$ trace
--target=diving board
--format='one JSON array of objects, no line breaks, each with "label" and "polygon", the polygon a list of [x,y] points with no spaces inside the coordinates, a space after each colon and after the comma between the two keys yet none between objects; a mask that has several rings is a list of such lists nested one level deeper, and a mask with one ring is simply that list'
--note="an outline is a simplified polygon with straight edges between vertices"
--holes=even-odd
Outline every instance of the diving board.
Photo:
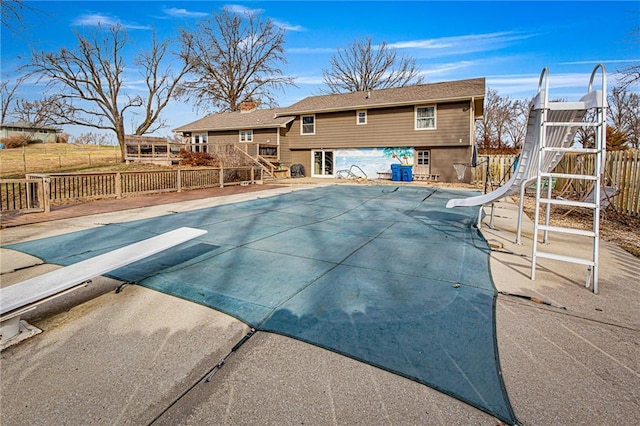
[{"label": "diving board", "polygon": [[45,301],[78,287],[94,278],[132,263],[158,253],[207,233],[209,231],[187,227],[182,227],[82,261],[0,289],[0,333],[2,341],[6,341],[19,333],[21,315],[32,310]]}]

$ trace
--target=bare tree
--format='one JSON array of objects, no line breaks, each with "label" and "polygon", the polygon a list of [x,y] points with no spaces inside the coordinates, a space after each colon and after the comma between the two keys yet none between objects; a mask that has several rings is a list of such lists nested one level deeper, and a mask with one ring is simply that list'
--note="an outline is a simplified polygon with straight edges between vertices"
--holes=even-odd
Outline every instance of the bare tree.
[{"label": "bare tree", "polygon": [[[633,64],[617,71],[623,75],[618,84],[621,89],[626,89],[633,85],[640,83],[640,64]],[[640,27],[634,29],[631,35],[631,43],[637,48],[640,43]]]},{"label": "bare tree", "polygon": [[293,78],[284,75],[280,67],[287,62],[284,53],[284,30],[279,28],[270,20],[262,20],[260,15],[256,13],[235,14],[225,7],[222,12],[198,23],[194,30],[182,29],[180,37],[183,58],[191,65],[192,78],[184,80],[180,87],[180,97],[194,101],[195,105],[222,111],[236,111],[242,101],[251,100],[263,105],[277,106],[274,92],[294,83]]},{"label": "bare tree", "polygon": [[498,94],[497,90],[493,89],[488,89],[485,99],[484,119],[477,127],[477,138],[479,142],[479,147],[484,149],[493,148],[502,148],[506,145],[514,145],[510,143],[505,139],[509,135],[511,126],[514,120],[514,102],[508,97],[503,97]]},{"label": "bare tree", "polygon": [[145,69],[144,77],[148,88],[144,98],[138,94],[125,93],[125,62],[122,54],[127,42],[127,32],[118,24],[105,30],[101,27],[86,36],[76,33],[78,44],[72,51],[64,47],[58,52],[33,52],[31,64],[27,68],[31,75],[35,75],[53,91],[57,107],[51,113],[51,120],[56,124],[64,125],[68,124],[85,126],[114,132],[124,158],[125,148],[125,115],[130,110],[137,108],[144,108],[144,116],[135,133],[141,135],[163,126],[158,116],[175,90],[176,82],[187,71],[186,63],[178,74],[174,75],[167,69],[160,69],[167,51],[167,42],[159,43],[153,35],[151,50],[139,54],[137,63]]},{"label": "bare tree", "polygon": [[16,101],[15,114],[18,120],[32,124],[37,127],[50,125],[55,123],[54,117],[57,111],[58,111],[65,107],[61,103],[62,102],[57,96],[48,96],[41,99],[32,101],[25,99],[19,99]]},{"label": "bare tree", "polygon": [[515,148],[521,149],[525,141],[528,123],[529,112],[533,106],[533,98],[521,100],[516,100],[511,103],[511,116],[508,122],[506,133],[510,144]]},{"label": "bare tree", "polygon": [[13,105],[17,102],[16,94],[20,85],[22,84],[26,77],[27,76],[21,76],[14,80],[13,82],[7,79],[2,79],[0,82],[0,122],[5,123],[7,119],[11,114]]},{"label": "bare tree", "polygon": [[0,7],[0,15],[2,27],[7,29],[13,33],[17,33],[25,28],[24,27],[22,16],[22,11],[25,7],[23,0],[2,0]]},{"label": "bare tree", "polygon": [[355,40],[346,50],[338,49],[330,60],[330,69],[323,69],[323,78],[329,93],[354,92],[405,86],[415,84],[419,84],[423,82],[416,64],[415,59],[407,57],[399,57],[395,48],[390,47],[385,41],[375,47],[371,38],[367,38],[363,40]]},{"label": "bare tree", "polygon": [[608,103],[609,107],[607,111],[608,122],[617,129],[617,131],[623,135],[625,144],[635,148],[640,148],[640,95],[627,91],[623,86],[613,87],[613,89],[608,97]]}]

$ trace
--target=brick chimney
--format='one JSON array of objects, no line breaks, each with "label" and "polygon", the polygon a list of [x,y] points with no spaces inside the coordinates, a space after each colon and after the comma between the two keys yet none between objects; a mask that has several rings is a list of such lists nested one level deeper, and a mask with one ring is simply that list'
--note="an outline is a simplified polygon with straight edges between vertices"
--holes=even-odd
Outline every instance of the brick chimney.
[{"label": "brick chimney", "polygon": [[258,106],[257,102],[252,99],[248,99],[243,101],[239,104],[239,108],[241,113],[246,113],[254,111],[257,107]]}]

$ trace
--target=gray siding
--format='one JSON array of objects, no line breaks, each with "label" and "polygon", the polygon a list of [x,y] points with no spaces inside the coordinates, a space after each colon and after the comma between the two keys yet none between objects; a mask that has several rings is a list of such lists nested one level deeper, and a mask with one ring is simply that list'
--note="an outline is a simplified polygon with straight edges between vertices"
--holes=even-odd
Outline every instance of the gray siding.
[{"label": "gray siding", "polygon": [[415,130],[415,110],[413,106],[367,110],[367,124],[356,125],[356,110],[316,114],[315,135],[300,135],[300,117],[296,117],[288,134],[290,149],[313,148],[322,148],[327,149],[404,146],[427,147],[450,146],[470,146],[472,142],[471,134],[471,115],[473,111],[469,102],[441,104],[436,106],[436,129],[422,130]]}]

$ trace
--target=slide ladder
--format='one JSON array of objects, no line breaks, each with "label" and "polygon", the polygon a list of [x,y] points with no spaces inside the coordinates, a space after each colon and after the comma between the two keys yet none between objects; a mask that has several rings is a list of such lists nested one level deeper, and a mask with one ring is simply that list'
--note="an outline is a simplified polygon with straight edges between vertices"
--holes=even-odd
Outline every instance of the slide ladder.
[{"label": "slide ladder", "polygon": [[[606,150],[606,68],[599,63],[594,69],[591,75],[588,92],[579,102],[549,102],[546,95],[540,109],[540,126],[536,167],[536,189],[532,256],[531,279],[534,281],[538,259],[544,258],[585,265],[587,269],[586,287],[593,285],[593,292],[598,293],[599,224],[601,205],[601,179],[604,169]],[[590,241],[591,248],[589,257],[560,254],[541,250],[539,239],[540,232],[544,233],[542,244],[547,242],[549,233],[569,234],[584,237]],[[593,217],[591,229],[579,229],[549,225],[550,205],[562,205],[591,210]],[[593,183],[594,195],[591,200],[577,201],[552,198],[553,181],[558,178],[581,180]],[[593,173],[586,174],[560,173],[552,172],[555,165],[566,151],[594,156],[594,166]],[[572,139],[579,127],[594,134],[593,146],[580,147],[549,143],[549,139],[558,139],[563,133]],[[548,71],[545,67],[540,78],[540,87],[545,81],[545,93],[548,93]],[[601,90],[593,90],[594,79],[599,69],[601,76]],[[545,207],[544,221],[542,224],[541,209]],[[588,110],[592,114],[585,114]]]}]

